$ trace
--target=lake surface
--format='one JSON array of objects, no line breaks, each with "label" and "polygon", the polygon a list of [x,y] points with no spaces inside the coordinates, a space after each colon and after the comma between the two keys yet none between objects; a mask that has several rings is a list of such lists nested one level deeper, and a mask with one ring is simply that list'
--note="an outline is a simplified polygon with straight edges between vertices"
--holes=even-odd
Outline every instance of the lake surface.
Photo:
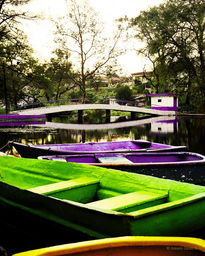
[{"label": "lake surface", "polygon": [[[147,123],[147,119],[132,121],[127,121],[100,125],[100,124],[95,125],[93,129],[91,125],[69,125],[67,122],[63,127],[61,123],[51,123],[53,125],[9,127],[0,127],[0,149],[2,152],[17,153],[6,144],[10,141],[13,141],[31,144],[44,144],[67,143],[92,142],[125,140],[135,140],[142,139],[162,143],[177,145],[183,145],[187,146],[188,151],[204,154],[205,156],[205,116],[199,117],[193,117],[179,117],[166,120],[169,118],[158,121],[153,121],[154,119]],[[120,128],[111,128],[115,126]]]},{"label": "lake surface", "polygon": [[[205,155],[205,116],[196,117],[190,116],[188,117],[164,118],[159,121],[154,120],[141,119],[134,121],[130,121],[126,119],[122,122],[113,123],[101,125],[97,123],[94,127],[90,125],[81,125],[73,124],[69,126],[68,120],[62,119],[54,121],[57,123],[48,123],[47,125],[35,126],[2,127],[0,127],[0,151],[12,154],[18,154],[13,148],[8,145],[8,141],[13,141],[31,144],[43,144],[66,143],[92,142],[126,140],[136,140],[141,139],[150,141],[175,145],[186,145],[188,151],[199,153]],[[55,245],[55,243],[49,244],[44,244],[38,241],[37,242],[28,237],[24,238],[18,239],[20,231],[18,230],[8,230],[8,227],[3,228],[3,223],[1,223],[2,232],[5,232],[1,241],[0,239],[0,244],[12,253],[45,246]],[[85,238],[75,238],[71,233],[71,237],[67,238],[66,242],[81,241],[85,240]],[[205,230],[192,236],[205,238]],[[5,236],[6,232],[9,233]]]}]

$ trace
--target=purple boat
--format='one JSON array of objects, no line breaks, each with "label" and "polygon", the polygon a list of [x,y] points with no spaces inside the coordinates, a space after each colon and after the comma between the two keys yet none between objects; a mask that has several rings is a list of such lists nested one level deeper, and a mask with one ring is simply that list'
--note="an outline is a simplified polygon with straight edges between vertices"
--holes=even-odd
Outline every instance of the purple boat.
[{"label": "purple boat", "polygon": [[91,165],[99,166],[108,168],[117,169],[130,172],[135,172],[162,178],[171,179],[193,183],[197,184],[201,184],[205,182],[205,156],[197,153],[187,152],[151,152],[146,153],[105,153],[87,154],[65,155],[43,156],[38,157],[38,159],[48,160],[52,160],[68,162],[72,162]]},{"label": "purple boat", "polygon": [[141,140],[134,140],[130,141],[122,141],[104,142],[82,143],[60,144],[54,144],[36,145],[32,145],[24,144],[16,142],[10,142],[15,148],[22,157],[29,158],[37,158],[44,155],[68,155],[79,154],[102,153],[109,153],[116,152],[114,153],[131,152],[155,152],[178,151],[182,151],[187,148],[184,146],[175,146],[164,144],[152,142]]},{"label": "purple boat", "polygon": [[37,124],[45,124],[46,120],[46,115],[19,115],[9,114],[7,115],[0,115],[0,125],[1,127],[14,126],[21,126]]}]

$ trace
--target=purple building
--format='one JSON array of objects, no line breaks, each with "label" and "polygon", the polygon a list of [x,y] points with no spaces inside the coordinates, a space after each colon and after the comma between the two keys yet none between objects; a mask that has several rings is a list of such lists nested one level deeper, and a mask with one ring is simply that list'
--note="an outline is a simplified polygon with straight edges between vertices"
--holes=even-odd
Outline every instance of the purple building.
[{"label": "purple building", "polygon": [[152,94],[146,95],[151,98],[151,108],[154,109],[158,110],[173,111],[178,111],[178,102],[177,98],[175,94],[168,93],[165,93],[161,94]]}]

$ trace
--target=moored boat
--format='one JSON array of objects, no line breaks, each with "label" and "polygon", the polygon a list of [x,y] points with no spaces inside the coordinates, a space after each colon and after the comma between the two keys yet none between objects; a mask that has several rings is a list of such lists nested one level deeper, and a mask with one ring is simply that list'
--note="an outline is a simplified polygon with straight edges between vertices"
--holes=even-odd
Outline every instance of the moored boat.
[{"label": "moored boat", "polygon": [[15,126],[23,126],[28,125],[41,124],[45,124],[46,122],[46,115],[23,115],[9,114],[7,115],[0,115],[0,127]]},{"label": "moored boat", "polygon": [[146,153],[104,153],[86,154],[64,155],[41,156],[37,158],[39,159],[61,161],[70,162],[74,162],[78,163],[98,166],[132,172],[155,176],[156,177],[161,177],[175,180],[188,182],[197,184],[201,184],[205,183],[205,156],[197,153],[189,152],[148,152]]},{"label": "moored boat", "polygon": [[153,151],[157,152],[172,151],[181,151],[185,150],[186,146],[176,146],[170,145],[141,140],[134,140],[132,141],[123,141],[101,142],[80,143],[60,144],[56,144],[34,145],[29,145],[11,141],[10,144],[15,147],[15,148],[22,157],[29,158],[36,158],[39,156],[47,155],[72,154],[81,154],[96,153],[115,152],[140,152],[144,151],[148,152]]},{"label": "moored boat", "polygon": [[50,255],[54,256],[61,255],[74,255],[83,256],[87,255],[94,256],[108,256],[106,255],[119,256],[123,255],[130,256],[138,255],[145,256],[157,256],[161,255],[166,256],[181,256],[179,255],[188,256],[201,256],[205,254],[205,241],[201,239],[196,238],[174,237],[143,237],[129,236],[127,237],[122,237],[101,239],[90,241],[81,242],[61,245],[38,249],[15,254],[12,256],[43,256]]},{"label": "moored boat", "polygon": [[[96,238],[101,238],[119,236],[181,236],[188,234],[205,227],[204,217],[205,209],[205,187],[201,186],[132,173],[92,166],[73,163],[66,163],[62,162],[1,156],[0,159],[0,204],[1,210],[0,215],[2,221],[9,216],[15,216],[15,225],[20,225],[22,230],[24,225],[30,228],[30,222],[25,220],[31,215],[35,217],[36,223],[32,222],[37,233],[41,233],[41,223],[45,221],[54,226],[53,233],[57,233],[57,229],[72,230]],[[30,234],[33,231],[29,229]]]}]

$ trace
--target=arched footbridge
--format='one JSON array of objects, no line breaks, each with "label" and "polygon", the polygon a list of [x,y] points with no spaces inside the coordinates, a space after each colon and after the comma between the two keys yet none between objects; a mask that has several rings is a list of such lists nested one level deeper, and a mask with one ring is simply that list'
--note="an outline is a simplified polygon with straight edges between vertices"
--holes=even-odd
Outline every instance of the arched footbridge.
[{"label": "arched footbridge", "polygon": [[142,113],[147,114],[153,116],[172,116],[176,115],[176,111],[165,111],[153,109],[150,109],[141,107],[129,106],[114,104],[69,104],[67,105],[49,106],[36,108],[20,110],[19,111],[15,111],[15,113],[22,115],[46,115],[63,112],[72,111],[94,110],[102,110],[111,111],[111,110],[127,112],[136,113]]}]

